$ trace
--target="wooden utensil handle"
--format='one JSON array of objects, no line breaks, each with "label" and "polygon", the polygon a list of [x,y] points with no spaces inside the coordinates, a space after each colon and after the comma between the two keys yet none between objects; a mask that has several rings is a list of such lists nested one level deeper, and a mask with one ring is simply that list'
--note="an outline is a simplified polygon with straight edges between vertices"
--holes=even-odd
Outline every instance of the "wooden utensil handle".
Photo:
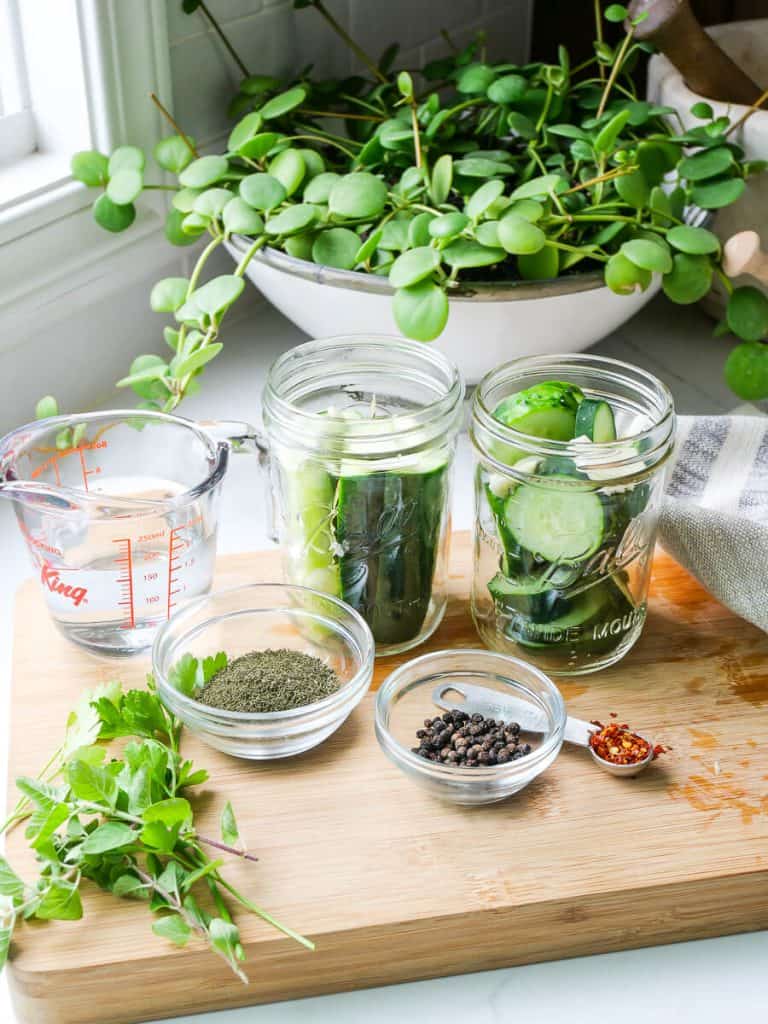
[{"label": "wooden utensil handle", "polygon": [[744,274],[748,274],[764,284],[768,285],[768,255],[762,250],[759,236],[755,231],[747,230],[733,235],[725,244],[723,254],[723,268],[730,277],[734,277]]},{"label": "wooden utensil handle", "polygon": [[760,89],[704,30],[691,9],[689,0],[633,0],[629,7],[630,21],[646,11],[649,16],[635,28],[635,38],[652,42],[678,68],[690,90],[707,98],[727,102],[751,105],[760,95]]}]

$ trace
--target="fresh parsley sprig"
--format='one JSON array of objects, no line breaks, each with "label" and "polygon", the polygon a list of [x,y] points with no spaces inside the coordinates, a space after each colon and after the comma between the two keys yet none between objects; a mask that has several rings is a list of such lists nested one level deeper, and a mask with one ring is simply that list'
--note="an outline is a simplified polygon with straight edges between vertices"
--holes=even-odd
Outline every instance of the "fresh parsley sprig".
[{"label": "fresh parsley sprig", "polygon": [[[119,897],[146,900],[154,917],[152,931],[182,947],[194,936],[204,939],[244,982],[248,980],[240,965],[246,956],[227,900],[235,902],[311,950],[314,944],[278,922],[229,883],[222,875],[223,858],[211,859],[203,847],[255,861],[242,845],[232,805],[227,802],[221,816],[221,840],[199,834],[195,826],[193,807],[183,792],[206,781],[209,774],[181,755],[179,746],[181,723],[162,704],[149,677],[149,689],[124,691],[114,682],[84,695],[69,717],[63,742],[38,777],[17,779],[21,799],[2,828],[3,832],[26,819],[26,836],[40,864],[38,880],[28,884],[0,856],[0,967],[5,963],[15,925],[28,918],[74,920],[83,916],[80,887],[84,878]],[[118,738],[128,739],[119,757],[108,757],[107,743]],[[197,895],[205,893],[213,912],[205,909]]]}]

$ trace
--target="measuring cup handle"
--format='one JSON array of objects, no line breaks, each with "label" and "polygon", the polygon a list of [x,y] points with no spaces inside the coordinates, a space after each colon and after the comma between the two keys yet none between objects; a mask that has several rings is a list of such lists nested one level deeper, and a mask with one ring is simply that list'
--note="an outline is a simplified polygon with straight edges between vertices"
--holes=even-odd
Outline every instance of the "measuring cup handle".
[{"label": "measuring cup handle", "polygon": [[246,422],[216,420],[199,422],[199,426],[218,441],[228,444],[233,454],[255,454],[258,460],[258,471],[263,483],[266,497],[267,536],[274,542],[278,542],[276,503],[276,490],[271,483],[271,461],[268,443],[264,435],[257,431],[255,427]]}]

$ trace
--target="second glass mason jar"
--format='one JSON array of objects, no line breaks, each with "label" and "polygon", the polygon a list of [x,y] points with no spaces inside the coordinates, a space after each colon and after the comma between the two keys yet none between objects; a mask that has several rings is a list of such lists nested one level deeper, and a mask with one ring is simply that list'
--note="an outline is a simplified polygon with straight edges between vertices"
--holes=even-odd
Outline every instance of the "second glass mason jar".
[{"label": "second glass mason jar", "polygon": [[420,644],[437,627],[445,610],[447,562],[450,533],[450,481],[457,434],[462,421],[464,388],[457,368],[435,349],[390,337],[360,336],[313,340],[288,351],[273,364],[265,386],[263,407],[278,525],[289,581],[332,594],[355,608],[371,626],[378,655],[397,653]]},{"label": "second glass mason jar", "polygon": [[[634,645],[644,626],[651,565],[665,470],[674,443],[674,408],[669,390],[648,372],[613,359],[584,355],[521,358],[496,368],[476,387],[470,434],[476,454],[474,553],[472,613],[482,640],[492,649],[524,657],[546,671],[562,675],[586,674],[615,663]],[[505,425],[492,415],[502,401],[524,390],[553,383],[552,398],[569,385],[585,398],[609,403],[615,419],[616,440],[599,442],[581,436],[565,441],[537,437]]]}]

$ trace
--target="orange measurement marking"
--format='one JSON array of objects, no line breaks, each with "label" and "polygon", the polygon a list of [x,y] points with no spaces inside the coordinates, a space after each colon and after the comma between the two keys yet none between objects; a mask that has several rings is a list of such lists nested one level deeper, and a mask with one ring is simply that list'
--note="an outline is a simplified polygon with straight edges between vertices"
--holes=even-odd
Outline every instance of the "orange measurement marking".
[{"label": "orange measurement marking", "polygon": [[126,623],[129,628],[135,628],[135,613],[133,583],[133,567],[132,544],[130,537],[114,540],[115,544],[124,545],[124,553],[115,559],[115,564],[125,566],[125,573],[119,576],[117,581],[121,591],[121,599],[117,602],[119,607],[127,608]]}]

